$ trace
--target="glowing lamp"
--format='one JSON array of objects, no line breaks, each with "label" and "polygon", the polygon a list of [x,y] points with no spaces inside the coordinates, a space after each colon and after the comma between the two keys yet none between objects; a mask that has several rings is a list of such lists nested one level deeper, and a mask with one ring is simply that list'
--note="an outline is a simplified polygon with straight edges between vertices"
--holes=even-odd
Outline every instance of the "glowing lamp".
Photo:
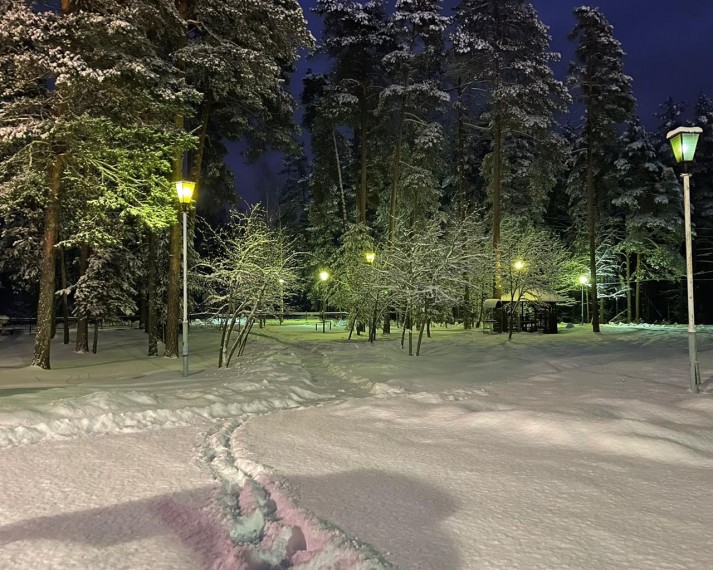
[{"label": "glowing lamp", "polygon": [[516,260],[513,265],[514,269],[518,271],[522,270],[525,266],[525,262],[521,260]]},{"label": "glowing lamp", "polygon": [[583,286],[587,284],[589,280],[588,276],[584,275],[581,275],[579,278],[579,283]]},{"label": "glowing lamp", "polygon": [[330,276],[329,272],[325,271],[322,271],[319,273],[319,277],[322,282],[326,282],[329,278]]},{"label": "glowing lamp", "polygon": [[175,183],[178,197],[180,203],[185,206],[190,204],[195,187],[195,182],[185,181],[187,180],[182,180]]},{"label": "glowing lamp", "polygon": [[668,132],[666,136],[670,142],[675,159],[677,163],[684,163],[691,162],[694,158],[697,144],[699,136],[702,131],[701,127],[680,127]]},{"label": "glowing lamp", "polygon": [[372,264],[374,263],[376,254],[372,252],[369,252],[365,253],[365,258],[367,263]]}]

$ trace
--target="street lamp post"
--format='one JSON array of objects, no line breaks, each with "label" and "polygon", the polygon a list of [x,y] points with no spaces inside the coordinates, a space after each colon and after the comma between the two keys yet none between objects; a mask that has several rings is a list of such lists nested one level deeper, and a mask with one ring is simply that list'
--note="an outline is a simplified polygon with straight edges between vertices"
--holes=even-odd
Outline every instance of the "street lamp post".
[{"label": "street lamp post", "polygon": [[[373,312],[370,318],[369,337],[369,342],[374,342],[376,338],[376,325],[378,310],[378,290],[375,290],[374,297],[374,303]],[[373,266],[376,257],[376,253],[370,251],[365,253],[365,259],[367,263],[371,268],[370,273],[371,286],[373,286]]]},{"label": "street lamp post", "polygon": [[688,320],[689,369],[690,389],[693,393],[698,393],[700,385],[700,374],[697,356],[697,344],[695,324],[692,251],[692,240],[690,198],[690,175],[687,170],[687,164],[693,160],[699,135],[703,130],[699,127],[679,127],[667,133],[666,137],[670,141],[676,162],[682,164],[684,172],[680,175],[683,180],[686,266],[687,288]]},{"label": "street lamp post", "polygon": [[588,278],[585,274],[579,277],[579,282],[581,286],[581,320],[580,324],[583,325],[584,323],[585,297],[584,296],[585,285],[586,286],[588,282]]},{"label": "street lamp post", "polygon": [[183,323],[182,328],[183,350],[183,377],[189,376],[188,365],[189,348],[188,345],[188,307],[187,284],[187,273],[188,269],[187,262],[187,216],[190,205],[193,192],[195,187],[195,183],[188,181],[182,180],[176,182],[176,189],[179,201],[182,207],[183,221]]},{"label": "street lamp post", "polygon": [[323,332],[324,333],[326,332],[325,327],[326,296],[326,291],[325,289],[327,280],[329,279],[330,275],[328,271],[322,270],[324,271],[320,271],[319,275],[321,287],[322,306],[321,309],[321,316]]}]

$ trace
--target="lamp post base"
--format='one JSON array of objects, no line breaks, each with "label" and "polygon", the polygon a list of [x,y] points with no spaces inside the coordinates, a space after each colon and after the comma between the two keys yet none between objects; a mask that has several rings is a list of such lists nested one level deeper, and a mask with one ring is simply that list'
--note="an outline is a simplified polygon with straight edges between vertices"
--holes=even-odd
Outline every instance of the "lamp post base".
[{"label": "lamp post base", "polygon": [[700,389],[700,377],[699,364],[697,360],[697,340],[695,331],[688,331],[689,358],[690,390],[693,393],[699,393]]},{"label": "lamp post base", "polygon": [[188,330],[188,322],[184,320],[183,323],[183,376],[187,378],[189,374],[188,363],[188,358],[189,354],[188,347],[188,340],[187,336]]}]

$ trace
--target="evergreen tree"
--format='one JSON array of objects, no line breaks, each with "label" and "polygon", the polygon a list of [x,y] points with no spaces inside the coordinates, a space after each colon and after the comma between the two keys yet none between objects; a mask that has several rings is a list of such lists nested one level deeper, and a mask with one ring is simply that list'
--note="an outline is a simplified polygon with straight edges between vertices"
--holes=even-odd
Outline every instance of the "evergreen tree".
[{"label": "evergreen tree", "polygon": [[[694,263],[696,275],[702,280],[713,278],[713,225],[711,221],[713,217],[713,101],[706,94],[700,94],[694,107],[694,125],[701,127],[703,131],[699,137],[695,158],[690,167],[691,181],[692,223],[695,230],[694,251]],[[710,306],[703,298],[701,300],[701,310]],[[711,311],[706,310],[706,323],[711,316]]]},{"label": "evergreen tree", "polygon": [[[31,0],[11,0],[0,6],[0,98],[4,101],[0,113],[0,195],[28,188],[27,170],[43,171],[43,235],[38,320],[33,365],[49,369],[55,274],[55,255],[60,214],[67,192],[72,191],[67,179],[67,172],[93,170],[97,164],[78,148],[92,152],[112,141],[105,136],[109,122],[126,128],[151,126],[164,130],[168,118],[184,105],[195,93],[187,89],[172,67],[159,57],[149,37],[161,33],[170,37],[175,22],[159,1],[129,4],[111,0],[102,2],[62,0],[60,13],[43,9],[42,2]],[[185,147],[185,141],[176,135],[169,146]],[[121,191],[131,185],[116,185]]]},{"label": "evergreen tree", "polygon": [[660,120],[654,135],[654,145],[659,159],[664,165],[675,167],[675,159],[671,150],[671,146],[670,142],[666,137],[667,133],[683,124],[683,117],[685,113],[685,104],[677,102],[671,96],[659,105],[657,113],[654,116]]},{"label": "evergreen tree", "polygon": [[140,268],[137,260],[129,250],[120,246],[96,250],[89,259],[87,270],[77,283],[75,298],[75,309],[77,314],[84,315],[91,319],[94,323],[94,338],[92,352],[97,353],[97,345],[99,325],[103,319],[122,316],[133,316],[136,311],[136,291],[135,286]]},{"label": "evergreen tree", "polygon": [[[397,204],[403,167],[409,168],[410,172],[404,174],[409,178],[417,177],[424,183],[427,165],[417,159],[425,158],[424,151],[440,153],[438,148],[440,144],[423,144],[425,138],[441,138],[438,126],[430,121],[435,117],[433,113],[451,99],[438,82],[443,62],[443,41],[448,19],[441,15],[441,0],[397,0],[389,24],[396,48],[384,57],[384,65],[391,82],[380,94],[380,114],[382,121],[392,125],[396,137],[390,174],[390,193],[388,215],[388,237],[393,240],[397,218]],[[403,190],[412,190],[408,208],[412,212],[424,209],[415,202],[433,193],[439,182],[432,180],[427,184],[414,185],[404,181]],[[416,156],[402,157],[403,150],[414,147],[417,142],[421,143],[415,151]]]},{"label": "evergreen tree", "polygon": [[358,150],[358,165],[356,206],[358,223],[366,223],[367,205],[369,182],[368,171],[370,155],[370,135],[378,122],[375,113],[379,93],[384,85],[383,57],[391,48],[392,41],[386,25],[383,0],[371,0],[363,3],[356,0],[319,0],[315,11],[322,16],[324,28],[319,49],[333,60],[329,75],[329,94],[332,117],[339,117],[352,132],[354,145]]},{"label": "evergreen tree", "polygon": [[[460,76],[473,78],[469,88],[484,94],[479,113],[479,123],[486,128],[492,142],[491,150],[483,166],[485,177],[489,183],[492,212],[492,238],[496,254],[499,249],[504,189],[509,170],[516,172],[520,166],[518,176],[531,175],[529,167],[544,166],[536,157],[540,150],[557,143],[552,134],[554,117],[570,99],[563,84],[554,78],[551,63],[560,56],[549,51],[550,36],[531,4],[522,0],[464,0],[457,6],[455,16],[456,30],[453,37],[457,68]],[[544,212],[543,196],[547,194],[554,183],[553,176],[537,176],[532,179],[550,186],[544,188],[536,187],[534,196]],[[496,277],[495,296],[499,298],[501,286]],[[527,161],[519,160],[517,154],[528,153]],[[521,145],[513,141],[519,138],[527,139]],[[514,156],[508,156],[508,150],[512,151]]]},{"label": "evergreen tree", "polygon": [[584,105],[585,114],[581,132],[581,147],[585,150],[581,167],[584,171],[584,185],[586,189],[587,221],[591,279],[592,326],[594,332],[600,332],[597,290],[597,263],[596,259],[598,212],[596,207],[601,196],[601,188],[597,181],[601,179],[600,169],[605,168],[606,149],[608,141],[616,136],[616,126],[628,118],[634,107],[635,102],[631,89],[631,78],[623,72],[624,51],[613,35],[613,29],[599,9],[583,6],[575,9],[574,13],[577,23],[568,38],[576,42],[575,61],[570,63],[568,80],[576,93],[576,100]]},{"label": "evergreen tree", "polygon": [[[631,256],[635,255],[635,268],[636,290],[633,317],[638,322],[641,318],[641,283],[648,278],[659,280],[673,280],[681,274],[682,260],[678,251],[682,236],[682,205],[680,188],[672,169],[659,162],[653,143],[636,114],[628,123],[620,139],[621,152],[616,162],[617,192],[611,201],[619,210],[619,216],[624,233],[624,238],[617,248],[624,254],[627,291],[631,289]],[[627,318],[632,321],[632,306],[630,292],[627,296]]]}]

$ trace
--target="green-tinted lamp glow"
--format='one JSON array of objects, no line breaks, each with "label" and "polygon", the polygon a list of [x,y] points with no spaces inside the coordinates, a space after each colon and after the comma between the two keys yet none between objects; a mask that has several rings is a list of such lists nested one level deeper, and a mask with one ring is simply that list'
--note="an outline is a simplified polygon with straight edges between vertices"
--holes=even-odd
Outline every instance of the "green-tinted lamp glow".
[{"label": "green-tinted lamp glow", "polygon": [[319,276],[320,280],[324,282],[328,280],[330,276],[329,272],[325,271],[321,271],[319,274]]},{"label": "green-tinted lamp glow", "polygon": [[667,133],[667,138],[670,141],[676,162],[681,163],[691,162],[694,157],[699,136],[702,131],[701,127],[679,127]]},{"label": "green-tinted lamp glow", "polygon": [[374,263],[376,254],[372,252],[368,252],[366,253],[365,254],[366,262],[370,264]]},{"label": "green-tinted lamp glow", "polygon": [[525,265],[524,261],[520,260],[518,260],[514,262],[513,266],[515,269],[519,271],[523,269]]},{"label": "green-tinted lamp glow", "polygon": [[185,205],[190,204],[193,192],[195,188],[195,182],[185,181],[187,180],[183,180],[175,182],[178,198],[180,203]]},{"label": "green-tinted lamp glow", "polygon": [[579,277],[579,282],[581,285],[585,285],[588,283],[589,279],[586,275],[583,275]]}]

